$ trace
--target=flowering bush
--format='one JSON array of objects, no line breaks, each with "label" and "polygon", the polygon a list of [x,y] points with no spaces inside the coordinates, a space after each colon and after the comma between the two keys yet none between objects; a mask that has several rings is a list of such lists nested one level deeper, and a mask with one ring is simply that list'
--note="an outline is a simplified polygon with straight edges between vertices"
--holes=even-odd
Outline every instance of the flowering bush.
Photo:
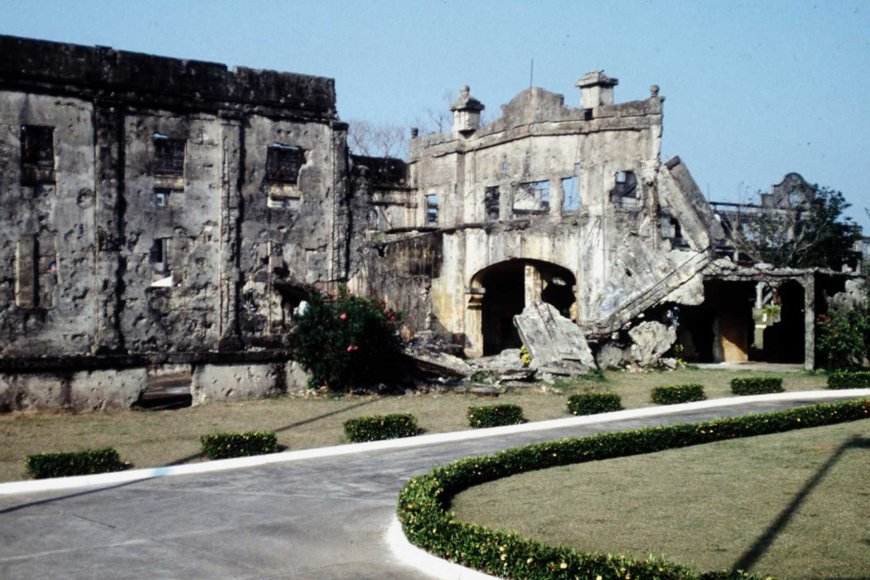
[{"label": "flowering bush", "polygon": [[855,369],[860,367],[868,351],[868,335],[870,335],[870,320],[863,309],[854,309],[846,312],[835,311],[829,316],[820,316],[818,322],[819,335],[816,345],[819,352],[827,358],[827,370]]},{"label": "flowering bush", "polygon": [[337,298],[331,299],[321,294],[312,295],[307,308],[297,318],[293,336],[293,357],[311,373],[310,387],[325,386],[331,391],[342,392],[354,387],[369,386],[395,378],[397,357],[399,352],[399,339],[396,331],[401,320],[401,315],[368,298],[353,296],[342,290]]}]

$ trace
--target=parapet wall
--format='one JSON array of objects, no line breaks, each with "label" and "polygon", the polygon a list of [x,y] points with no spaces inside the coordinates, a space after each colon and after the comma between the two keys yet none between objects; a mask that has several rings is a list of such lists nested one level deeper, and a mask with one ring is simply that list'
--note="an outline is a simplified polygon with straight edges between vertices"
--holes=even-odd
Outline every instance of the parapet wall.
[{"label": "parapet wall", "polygon": [[186,106],[199,109],[249,107],[253,106],[279,109],[286,115],[291,109],[295,115],[310,118],[336,118],[336,100],[334,80],[328,78],[239,67],[231,70],[222,64],[191,60],[183,60],[115,50],[108,47],[90,47],[0,35],[0,79],[6,87],[24,90],[41,87],[48,92],[79,93],[88,98],[97,96],[112,101],[152,102],[162,106]]}]

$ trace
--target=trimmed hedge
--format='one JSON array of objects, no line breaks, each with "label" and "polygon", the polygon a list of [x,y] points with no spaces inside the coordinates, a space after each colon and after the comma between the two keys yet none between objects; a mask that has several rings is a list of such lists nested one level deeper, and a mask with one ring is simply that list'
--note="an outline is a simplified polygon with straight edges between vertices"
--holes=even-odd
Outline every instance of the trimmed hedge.
[{"label": "trimmed hedge", "polygon": [[829,389],[869,388],[870,388],[870,371],[838,371],[828,376],[827,385]]},{"label": "trimmed hedge", "polygon": [[124,470],[128,466],[121,461],[118,452],[112,448],[103,448],[76,452],[44,453],[27,456],[25,463],[28,473],[35,479],[104,473]]},{"label": "trimmed hedge", "polygon": [[683,403],[706,400],[706,396],[703,389],[703,385],[699,384],[683,384],[681,385],[667,385],[654,388],[651,394],[651,402],[661,405],[666,405]]},{"label": "trimmed hedge", "polygon": [[423,431],[418,427],[416,419],[412,414],[388,414],[390,415],[360,417],[345,421],[343,425],[346,438],[352,442],[364,442],[407,437],[418,435]]},{"label": "trimmed hedge", "polygon": [[254,431],[239,433],[219,433],[201,436],[202,453],[205,458],[213,460],[266,454],[278,451],[276,434],[271,431]]},{"label": "trimmed hedge", "polygon": [[746,378],[735,378],[731,380],[731,389],[733,394],[742,396],[783,392],[782,381],[782,377],[748,377]]},{"label": "trimmed hedge", "polygon": [[662,560],[638,560],[628,556],[587,553],[563,547],[554,547],[523,538],[514,533],[491,530],[478,525],[458,521],[448,510],[453,497],[461,491],[476,485],[528,471],[603,459],[642,454],[736,438],[753,436],[870,418],[870,399],[864,399],[698,423],[663,426],[547,442],[507,450],[488,456],[466,458],[432,469],[428,474],[410,479],[400,493],[397,514],[406,536],[411,543],[437,556],[504,578],[544,579],[559,578],[601,578],[605,580],[620,578],[695,579],[758,578],[741,572],[713,572],[701,574],[687,567]]},{"label": "trimmed hedge", "polygon": [[521,424],[526,421],[521,407],[514,404],[493,404],[495,405],[476,406],[472,406],[467,409],[467,416],[469,424],[472,428],[482,428]]},{"label": "trimmed hedge", "polygon": [[622,409],[620,396],[615,393],[596,393],[579,393],[569,396],[567,406],[570,413],[574,415],[588,415],[608,412],[617,411]]}]

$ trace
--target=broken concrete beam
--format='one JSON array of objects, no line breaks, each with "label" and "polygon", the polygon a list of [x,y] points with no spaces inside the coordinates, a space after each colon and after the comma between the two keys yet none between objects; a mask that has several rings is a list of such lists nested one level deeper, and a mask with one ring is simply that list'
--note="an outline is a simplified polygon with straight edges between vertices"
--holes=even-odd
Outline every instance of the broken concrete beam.
[{"label": "broken concrete beam", "polygon": [[406,358],[416,369],[425,374],[464,379],[470,377],[475,370],[462,359],[445,353],[431,352],[433,353],[409,352],[404,353]]},{"label": "broken concrete beam", "polygon": [[532,356],[535,365],[544,370],[558,369],[558,374],[583,374],[596,368],[595,362],[585,336],[578,326],[568,319],[562,316],[554,306],[540,302],[530,302],[520,315],[514,316],[514,323],[524,344]]}]

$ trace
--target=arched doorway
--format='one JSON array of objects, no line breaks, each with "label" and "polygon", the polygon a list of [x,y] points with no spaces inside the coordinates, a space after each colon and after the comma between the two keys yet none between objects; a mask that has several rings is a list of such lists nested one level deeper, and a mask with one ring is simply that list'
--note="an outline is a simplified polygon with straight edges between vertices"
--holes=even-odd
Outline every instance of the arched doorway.
[{"label": "arched doorway", "polygon": [[542,301],[553,305],[567,318],[576,318],[576,278],[567,268],[551,263],[537,260],[513,259],[488,266],[473,276],[471,286],[481,297],[472,307],[480,309],[480,337],[483,355],[493,355],[510,348],[520,348],[521,341],[513,322],[514,317],[522,312],[529,301]]}]

